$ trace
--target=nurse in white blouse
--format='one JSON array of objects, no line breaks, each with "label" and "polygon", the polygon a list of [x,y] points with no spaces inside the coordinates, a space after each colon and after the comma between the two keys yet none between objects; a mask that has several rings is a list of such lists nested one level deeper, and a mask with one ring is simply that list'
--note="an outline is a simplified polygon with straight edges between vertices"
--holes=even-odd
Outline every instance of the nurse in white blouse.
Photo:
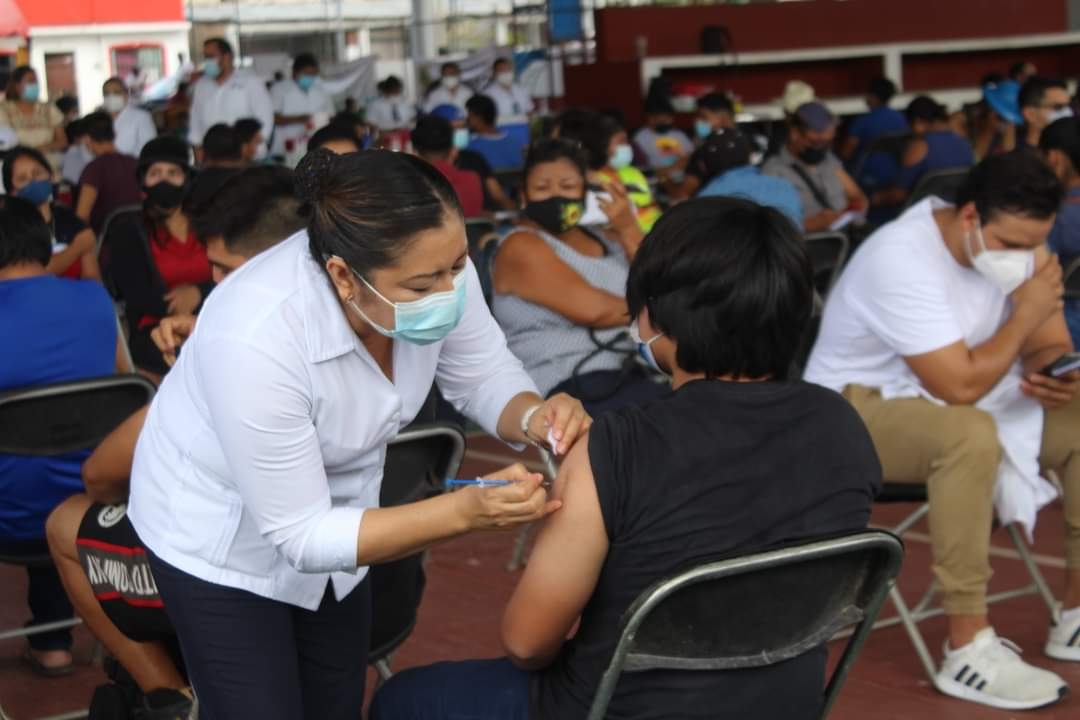
[{"label": "nurse in white blouse", "polygon": [[179,637],[204,718],[359,719],[369,631],[367,566],[411,554],[436,542],[476,529],[506,527],[533,521],[559,508],[540,485],[541,477],[515,465],[494,475],[519,481],[503,487],[472,487],[402,507],[377,507],[386,444],[417,414],[435,380],[446,399],[486,429],[511,443],[540,442],[551,433],[561,454],[586,430],[590,421],[579,402],[563,394],[543,401],[489,313],[467,254],[466,234],[454,191],[438,170],[407,154],[376,151],[339,156],[316,150],[298,168],[298,185],[313,207],[309,228],[245,264],[210,295],[195,331],[154,400],[135,452],[129,515],[149,554],[156,581]]}]

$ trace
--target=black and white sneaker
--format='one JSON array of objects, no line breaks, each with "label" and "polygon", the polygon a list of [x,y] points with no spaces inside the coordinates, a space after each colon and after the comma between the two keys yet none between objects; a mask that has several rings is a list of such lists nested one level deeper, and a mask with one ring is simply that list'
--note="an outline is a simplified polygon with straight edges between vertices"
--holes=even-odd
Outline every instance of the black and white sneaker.
[{"label": "black and white sneaker", "polygon": [[1044,649],[1045,653],[1052,658],[1068,661],[1080,661],[1080,609],[1075,609],[1062,613],[1060,607],[1054,614],[1047,642]]},{"label": "black and white sneaker", "polygon": [[1069,692],[1066,683],[1057,675],[1024,662],[1020,656],[1020,648],[1008,640],[997,636],[992,628],[985,628],[979,632],[971,643],[957,650],[950,650],[946,644],[944,660],[935,681],[938,690],[947,695],[1001,709],[1020,710],[1037,708],[1055,703]]}]

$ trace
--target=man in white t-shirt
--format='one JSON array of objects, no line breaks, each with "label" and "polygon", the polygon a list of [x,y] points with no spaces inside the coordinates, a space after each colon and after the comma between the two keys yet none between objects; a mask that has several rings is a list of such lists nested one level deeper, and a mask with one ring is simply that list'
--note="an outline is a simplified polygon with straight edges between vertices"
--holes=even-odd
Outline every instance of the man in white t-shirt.
[{"label": "man in white t-shirt", "polygon": [[260,124],[264,137],[270,137],[274,127],[274,107],[264,82],[253,74],[239,72],[235,66],[235,57],[231,46],[225,39],[213,38],[205,42],[203,48],[204,55],[203,74],[200,80],[195,84],[190,112],[189,141],[195,148],[201,148],[203,137],[212,126],[219,124],[231,125],[241,118],[255,118]]},{"label": "man in white t-shirt", "polygon": [[157,136],[157,129],[150,113],[130,103],[127,87],[120,77],[111,77],[103,84],[103,108],[112,118],[116,137],[115,144],[118,152],[137,157],[145,144]]},{"label": "man in white t-shirt", "polygon": [[320,82],[318,61],[311,53],[301,53],[294,59],[291,80],[284,80],[273,86],[271,93],[275,115],[272,155],[285,156],[287,140],[293,143],[305,142],[308,136],[328,123],[335,111],[333,101]]},{"label": "man in white t-shirt", "polygon": [[424,109],[428,112],[441,105],[450,104],[457,106],[464,113],[466,103],[474,94],[471,88],[462,84],[460,67],[455,62],[447,62],[442,65],[440,73],[441,77],[440,83],[427,94],[424,104]]},{"label": "man in white t-shirt", "polygon": [[527,90],[515,82],[514,67],[508,58],[498,58],[493,65],[493,79],[484,90],[484,94],[490,97],[496,104],[498,121],[500,126],[507,125],[528,124],[534,109],[534,103]]},{"label": "man in white t-shirt", "polygon": [[1062,612],[1055,613],[1045,650],[1054,659],[1080,661],[1080,374],[1074,370],[1054,380],[1042,371],[1073,348],[1062,312],[1062,272],[1044,244],[1062,197],[1062,187],[1037,153],[1018,152],[989,158],[972,170],[953,207],[933,197],[915,206],[871,236],[859,250],[828,297],[820,332],[808,363],[806,379],[843,393],[867,424],[880,457],[886,482],[927,484],[933,570],[943,591],[949,638],[935,684],[942,693],[1000,708],[1024,710],[1056,702],[1067,689],[1061,677],[1025,663],[1011,645],[996,635],[988,620],[985,591],[990,577],[989,538],[995,507],[1002,523],[1020,522],[1030,531],[1037,511],[1058,493],[1039,476],[1040,470],[1056,469],[1065,489],[1067,583]]}]

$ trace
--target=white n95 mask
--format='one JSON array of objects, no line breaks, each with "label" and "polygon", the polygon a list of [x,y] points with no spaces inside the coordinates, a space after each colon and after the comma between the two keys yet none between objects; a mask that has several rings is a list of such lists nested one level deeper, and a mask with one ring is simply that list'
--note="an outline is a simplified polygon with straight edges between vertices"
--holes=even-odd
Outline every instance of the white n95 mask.
[{"label": "white n95 mask", "polygon": [[1009,295],[1032,275],[1034,264],[1034,250],[988,250],[981,232],[981,225],[977,223],[974,235],[978,245],[978,254],[973,254],[969,237],[965,239],[965,246],[974,269],[997,287],[1004,295]]}]

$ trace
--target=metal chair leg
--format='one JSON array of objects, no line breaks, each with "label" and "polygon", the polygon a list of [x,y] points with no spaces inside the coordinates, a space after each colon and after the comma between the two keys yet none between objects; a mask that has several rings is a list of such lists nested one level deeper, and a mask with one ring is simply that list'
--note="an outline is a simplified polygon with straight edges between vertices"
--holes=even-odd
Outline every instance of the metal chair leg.
[{"label": "metal chair leg", "polygon": [[901,622],[904,626],[932,685],[934,685],[937,671],[936,666],[923,638],[897,586],[895,584],[890,591],[890,596]]},{"label": "metal chair leg", "polygon": [[1025,541],[1013,523],[1006,528],[1020,558],[1026,567],[1039,594],[1048,608],[1052,616],[1057,611],[1058,603],[1041,572],[1038,568]]}]

